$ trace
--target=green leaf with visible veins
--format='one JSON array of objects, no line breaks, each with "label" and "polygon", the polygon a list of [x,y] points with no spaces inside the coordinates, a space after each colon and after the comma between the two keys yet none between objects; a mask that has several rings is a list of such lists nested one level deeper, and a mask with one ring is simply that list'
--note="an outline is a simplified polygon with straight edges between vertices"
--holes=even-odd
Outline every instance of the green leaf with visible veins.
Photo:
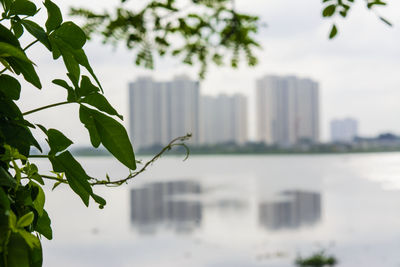
[{"label": "green leaf with visible veins", "polygon": [[23,51],[20,48],[16,47],[15,46],[8,43],[2,42],[0,42],[0,57],[6,58],[7,57],[14,57],[23,61],[30,63],[32,63],[27,57]]},{"label": "green leaf with visible veins", "polygon": [[96,135],[100,138],[101,142],[108,151],[116,157],[119,161],[132,170],[136,169],[136,162],[133,149],[127,133],[125,129],[119,122],[112,118],[98,111],[85,107],[81,104],[80,112],[86,114],[86,116],[92,118],[94,124],[94,128],[92,128],[92,131],[96,131]]},{"label": "green leaf with visible veins", "polygon": [[26,28],[26,30],[30,33],[35,37],[44,45],[51,51],[51,46],[48,37],[46,33],[42,27],[36,23],[32,21],[24,19],[25,20],[21,20],[22,25]]}]

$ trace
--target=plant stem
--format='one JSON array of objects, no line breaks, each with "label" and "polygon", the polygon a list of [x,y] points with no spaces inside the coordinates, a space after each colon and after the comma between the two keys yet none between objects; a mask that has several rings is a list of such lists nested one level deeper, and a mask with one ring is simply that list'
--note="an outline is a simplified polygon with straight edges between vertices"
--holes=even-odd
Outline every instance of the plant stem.
[{"label": "plant stem", "polygon": [[70,102],[66,101],[65,102],[61,102],[53,104],[52,104],[38,108],[25,112],[22,115],[24,116],[38,111],[53,107],[62,105],[72,103],[74,102]]},{"label": "plant stem", "polygon": [[25,51],[31,47],[33,45],[39,41],[37,38],[36,40],[27,45],[23,50],[24,51]]},{"label": "plant stem", "polygon": [[28,158],[49,158],[49,155],[28,155]]},{"label": "plant stem", "polygon": [[47,179],[53,180],[63,183],[67,184],[67,181],[63,179],[61,179],[57,177],[45,175],[42,175],[40,174],[41,177]]}]

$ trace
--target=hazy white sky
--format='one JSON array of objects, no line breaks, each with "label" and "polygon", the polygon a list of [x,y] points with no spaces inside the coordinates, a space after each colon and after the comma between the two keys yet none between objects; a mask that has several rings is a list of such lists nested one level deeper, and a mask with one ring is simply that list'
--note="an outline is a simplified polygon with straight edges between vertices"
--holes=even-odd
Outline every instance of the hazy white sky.
[{"label": "hazy white sky", "polygon": [[[332,41],[327,38],[332,21],[321,19],[321,1],[311,0],[298,1],[288,0],[237,0],[237,9],[257,15],[269,26],[259,32],[258,38],[264,49],[257,52],[260,64],[253,68],[243,66],[236,70],[212,67],[201,87],[203,93],[210,94],[241,92],[249,96],[250,121],[254,121],[254,94],[255,80],[265,74],[292,75],[312,78],[320,83],[321,123],[322,138],[327,141],[329,134],[329,122],[332,118],[351,116],[359,120],[361,135],[373,135],[385,131],[400,133],[400,51],[400,1],[390,1],[388,8],[379,8],[378,12],[395,24],[392,28],[379,21],[375,14],[367,11],[360,0],[346,21],[339,21],[339,35]],[[115,50],[109,46],[103,46],[100,41],[93,40],[85,47],[93,68],[104,86],[106,95],[122,114],[127,115],[127,84],[140,75],[149,74],[159,79],[167,79],[177,74],[187,73],[196,78],[197,69],[189,68],[170,60],[157,61],[155,70],[151,71],[134,66],[132,54],[122,48]],[[45,50],[36,46],[29,53],[36,64],[44,86],[42,94],[33,88],[25,91],[20,101],[23,111],[65,99],[66,92],[50,83],[52,79],[65,77],[65,71],[60,61],[55,64]],[[84,127],[80,125],[76,107],[59,107],[49,114],[42,112],[30,116],[34,121],[66,131],[74,143],[85,144],[90,142]],[[100,9],[113,7],[118,1],[103,0],[101,1],[84,1],[85,6],[94,5]],[[78,1],[57,1],[66,13],[69,5],[83,5]],[[251,134],[254,134],[254,126],[251,122]],[[133,3],[139,0],[129,0]]]}]

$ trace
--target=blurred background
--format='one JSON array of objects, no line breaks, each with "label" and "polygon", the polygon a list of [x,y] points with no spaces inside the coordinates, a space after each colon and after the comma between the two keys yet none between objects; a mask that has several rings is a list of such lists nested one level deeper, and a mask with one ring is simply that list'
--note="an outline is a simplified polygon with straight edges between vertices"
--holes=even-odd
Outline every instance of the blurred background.
[{"label": "blurred background", "polygon": [[[156,58],[154,71],[135,66],[133,54],[121,45],[107,46],[96,36],[86,45],[86,52],[110,102],[124,115],[124,120],[138,158],[146,161],[176,137],[192,132],[192,137],[188,144],[192,153],[187,161],[180,151],[172,151],[127,185],[116,188],[99,188],[98,193],[106,198],[108,203],[103,211],[93,207],[86,209],[69,189],[60,187],[48,195],[47,208],[53,219],[54,241],[43,240],[46,266],[293,266],[296,258],[324,250],[334,255],[339,261],[338,266],[399,266],[400,258],[397,252],[400,247],[400,199],[399,190],[400,161],[399,86],[400,60],[399,2],[394,1],[374,12],[369,12],[362,1],[356,1],[347,19],[335,21],[340,31],[334,40],[327,39],[333,21],[322,19],[320,1],[248,1],[236,0],[236,10],[258,16],[266,25],[260,28],[256,36],[263,48],[254,52],[260,63],[253,68],[240,63],[238,69],[210,66],[203,81],[198,78],[198,69],[186,66],[174,58]],[[89,136],[78,120],[78,107],[62,106],[49,113],[32,114],[32,119],[63,131],[74,143],[73,150],[90,175],[96,177],[124,178],[130,173],[102,150],[91,150]],[[33,47],[31,53],[46,91],[45,98],[35,89],[24,91],[20,101],[22,111],[63,100],[66,92],[51,84],[51,80],[66,74],[61,61],[58,66],[38,47]],[[69,7],[88,7],[100,11],[115,7],[119,1],[69,1],[59,4],[67,15]],[[390,27],[378,20],[381,14],[395,26]],[[40,167],[50,169],[46,162],[38,159]],[[64,117],[61,122],[56,114]]]}]

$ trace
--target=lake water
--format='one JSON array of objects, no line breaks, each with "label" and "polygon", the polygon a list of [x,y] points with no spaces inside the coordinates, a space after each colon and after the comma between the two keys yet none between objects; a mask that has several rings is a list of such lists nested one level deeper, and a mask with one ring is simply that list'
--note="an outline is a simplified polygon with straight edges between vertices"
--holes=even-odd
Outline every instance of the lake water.
[{"label": "lake water", "polygon": [[[381,153],[379,154],[252,156],[192,156],[185,162],[179,157],[164,157],[127,185],[116,188],[96,187],[95,192],[106,198],[108,203],[102,211],[93,202],[88,209],[66,186],[60,186],[47,194],[46,207],[52,219],[54,241],[43,240],[45,266],[116,266],[163,266],[185,267],[210,266],[292,266],[297,255],[307,256],[323,249],[339,258],[340,266],[400,266],[400,153]],[[78,158],[91,176],[105,177],[105,172],[115,179],[124,177],[128,174],[125,168],[110,158]],[[42,168],[50,168],[44,161],[37,161]]]}]

